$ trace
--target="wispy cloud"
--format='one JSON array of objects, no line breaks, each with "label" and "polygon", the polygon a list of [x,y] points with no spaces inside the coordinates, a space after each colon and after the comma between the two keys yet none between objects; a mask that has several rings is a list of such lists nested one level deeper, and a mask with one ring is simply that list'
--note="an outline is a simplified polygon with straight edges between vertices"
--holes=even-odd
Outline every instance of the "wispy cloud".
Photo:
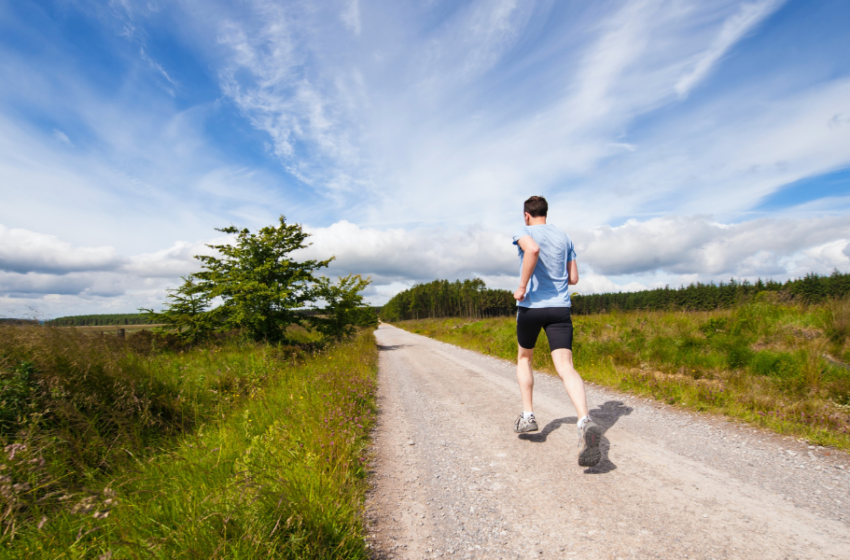
[{"label": "wispy cloud", "polygon": [[783,4],[785,0],[763,0],[743,4],[739,11],[726,20],[720,30],[715,40],[707,50],[701,53],[693,65],[692,70],[681,78],[675,85],[675,89],[680,97],[685,97],[698,84],[705,79],[711,70],[729,50],[749,32]]},{"label": "wispy cloud", "polygon": [[356,35],[360,35],[361,31],[360,6],[359,0],[348,0],[343,11],[340,15],[343,24]]},{"label": "wispy cloud", "polygon": [[140,50],[140,56],[158,75],[164,79],[166,83],[172,87],[165,89],[172,97],[175,95],[174,88],[178,87],[179,85],[166,71],[161,64],[156,61],[148,55],[143,47]]},{"label": "wispy cloud", "polygon": [[69,146],[73,145],[69,137],[62,131],[58,129],[53,129],[53,137],[65,144]]}]

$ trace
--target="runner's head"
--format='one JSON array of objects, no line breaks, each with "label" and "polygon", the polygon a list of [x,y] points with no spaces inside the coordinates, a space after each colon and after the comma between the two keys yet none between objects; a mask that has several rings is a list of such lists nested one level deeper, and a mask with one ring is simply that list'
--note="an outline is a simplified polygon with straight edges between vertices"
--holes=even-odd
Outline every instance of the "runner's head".
[{"label": "runner's head", "polygon": [[[530,221],[540,221],[539,218],[542,218],[544,224],[548,211],[548,204],[545,198],[541,196],[532,196],[524,202],[524,212],[527,225],[528,225]],[[536,218],[539,220],[532,220]]]}]

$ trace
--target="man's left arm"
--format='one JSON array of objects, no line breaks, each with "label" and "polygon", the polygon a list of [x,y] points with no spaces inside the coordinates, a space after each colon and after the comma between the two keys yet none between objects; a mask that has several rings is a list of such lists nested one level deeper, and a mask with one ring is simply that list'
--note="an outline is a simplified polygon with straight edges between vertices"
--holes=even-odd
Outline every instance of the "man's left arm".
[{"label": "man's left arm", "polygon": [[568,284],[573,285],[577,284],[579,280],[579,275],[577,265],[577,261],[574,259],[568,262]]}]

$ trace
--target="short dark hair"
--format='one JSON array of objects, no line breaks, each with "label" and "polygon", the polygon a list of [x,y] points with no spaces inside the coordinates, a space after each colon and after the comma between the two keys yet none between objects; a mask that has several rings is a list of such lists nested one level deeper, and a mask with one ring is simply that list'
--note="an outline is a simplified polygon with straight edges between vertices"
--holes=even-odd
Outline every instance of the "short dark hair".
[{"label": "short dark hair", "polygon": [[541,196],[532,196],[524,202],[524,211],[534,217],[546,217],[548,212],[548,204],[545,198]]}]

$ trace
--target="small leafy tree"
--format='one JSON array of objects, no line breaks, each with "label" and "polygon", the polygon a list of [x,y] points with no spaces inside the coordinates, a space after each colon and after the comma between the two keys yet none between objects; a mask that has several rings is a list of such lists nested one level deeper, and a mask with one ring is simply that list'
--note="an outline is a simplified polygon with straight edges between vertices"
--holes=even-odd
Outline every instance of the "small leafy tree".
[{"label": "small leafy tree", "polygon": [[361,292],[370,284],[370,279],[364,279],[359,275],[351,274],[339,279],[337,284],[332,283],[327,277],[321,277],[316,280],[316,295],[324,301],[325,305],[317,315],[312,316],[308,319],[309,323],[325,337],[337,340],[350,337],[354,334],[356,326],[377,326],[377,316],[372,308],[365,306]]},{"label": "small leafy tree", "polygon": [[165,310],[159,314],[151,309],[140,309],[141,312],[147,313],[152,323],[166,323],[168,330],[174,330],[178,336],[186,340],[196,341],[207,337],[214,330],[215,325],[208,311],[211,299],[206,286],[198,283],[193,275],[180,278],[185,282],[179,287],[168,291],[167,297],[169,301]]},{"label": "small leafy tree", "polygon": [[235,244],[210,245],[221,256],[198,256],[203,270],[195,274],[210,298],[221,298],[222,304],[211,311],[216,323],[225,327],[241,329],[254,340],[276,341],[283,338],[285,329],[290,324],[299,323],[301,318],[295,311],[315,299],[313,271],[327,266],[332,259],[322,261],[310,260],[299,262],[292,259],[289,253],[307,247],[305,241],[308,236],[299,224],[286,224],[284,216],[280,216],[279,225],[264,227],[256,233],[230,226],[217,231],[237,235]]},{"label": "small leafy tree", "polygon": [[[375,324],[377,319],[373,311],[365,306],[360,292],[369,284],[369,280],[353,274],[342,278],[335,284],[326,278],[313,276],[315,271],[328,266],[332,259],[297,261],[291,257],[291,252],[308,247],[305,241],[308,236],[299,224],[289,225],[281,215],[278,225],[263,228],[256,233],[231,226],[217,230],[235,236],[234,244],[208,245],[217,251],[217,256],[195,256],[201,263],[202,270],[184,278],[184,285],[169,292],[166,311],[156,313],[148,309],[141,309],[186,339],[197,340],[214,331],[239,329],[253,339],[274,342],[284,339],[287,325],[298,324],[314,327],[327,338],[340,339],[352,335],[355,326]],[[302,311],[318,300],[324,300],[327,306],[312,317],[305,316]]]}]

